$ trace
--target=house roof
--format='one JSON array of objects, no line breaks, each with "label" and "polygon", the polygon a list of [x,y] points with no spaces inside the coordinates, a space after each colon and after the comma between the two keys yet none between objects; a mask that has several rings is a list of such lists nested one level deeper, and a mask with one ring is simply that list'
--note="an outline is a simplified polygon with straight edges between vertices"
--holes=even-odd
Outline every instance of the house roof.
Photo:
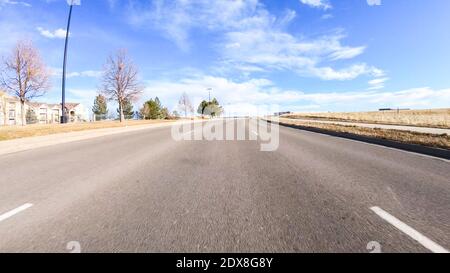
[{"label": "house roof", "polygon": [[6,91],[0,90],[0,97],[4,97],[3,98],[8,100],[6,101],[19,101],[16,97],[9,95]]},{"label": "house roof", "polygon": [[79,103],[65,103],[65,108],[69,110],[71,110],[75,108],[79,105],[81,104]]},{"label": "house roof", "polygon": [[[34,102],[27,102],[28,105],[34,108],[40,107],[55,108],[61,108],[61,104],[59,103],[54,103]],[[10,100],[19,100],[15,97],[11,96],[6,92],[2,90],[0,90],[0,97],[4,97]],[[71,103],[69,102],[65,104],[66,109],[69,111],[73,110],[75,108],[81,104],[79,103]]]},{"label": "house roof", "polygon": [[5,91],[0,89],[0,96],[6,97],[10,98],[11,96]]},{"label": "house roof", "polygon": [[43,103],[33,102],[28,102],[28,106],[29,105],[32,107],[39,107],[43,105],[47,105]]},{"label": "house roof", "polygon": [[[31,106],[36,108],[37,107],[46,106],[44,107],[53,108],[57,107],[60,108],[61,106],[61,104],[52,104],[48,103],[34,102],[29,102],[28,104]],[[66,109],[70,111],[79,105],[81,104],[79,103],[66,103],[65,105]]]}]

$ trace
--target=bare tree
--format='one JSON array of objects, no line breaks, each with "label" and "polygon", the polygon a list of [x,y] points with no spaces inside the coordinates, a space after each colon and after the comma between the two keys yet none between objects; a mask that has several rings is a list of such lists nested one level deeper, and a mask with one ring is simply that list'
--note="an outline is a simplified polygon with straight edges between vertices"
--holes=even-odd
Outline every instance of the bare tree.
[{"label": "bare tree", "polygon": [[102,81],[102,86],[100,92],[109,100],[114,100],[118,103],[119,109],[120,122],[123,122],[124,118],[124,113],[123,109],[125,101],[133,102],[137,100],[143,89],[138,78],[138,69],[128,56],[127,51],[125,50],[119,50],[116,54],[109,57],[106,63]]},{"label": "bare tree", "polygon": [[49,81],[49,72],[43,62],[37,49],[28,41],[20,41],[14,48],[11,55],[4,60],[4,68],[1,74],[1,85],[10,93],[19,98],[21,105],[21,113],[22,125],[26,125],[25,103],[34,98],[44,95],[50,86]]},{"label": "bare tree", "polygon": [[187,117],[187,113],[191,113],[195,110],[194,109],[190,100],[189,97],[185,91],[180,98],[178,104],[179,109],[185,113],[185,117]]}]

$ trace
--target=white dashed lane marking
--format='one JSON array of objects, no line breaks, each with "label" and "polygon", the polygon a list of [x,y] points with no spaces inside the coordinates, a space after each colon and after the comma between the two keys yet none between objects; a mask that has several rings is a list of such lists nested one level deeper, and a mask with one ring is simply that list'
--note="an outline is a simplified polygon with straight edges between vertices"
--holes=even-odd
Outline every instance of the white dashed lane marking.
[{"label": "white dashed lane marking", "polygon": [[0,215],[0,222],[1,222],[23,211],[33,206],[33,204],[29,203],[27,203],[23,205],[5,213]]},{"label": "white dashed lane marking", "polygon": [[416,241],[429,250],[435,253],[449,253],[449,251],[444,248],[431,240],[416,230],[401,221],[392,215],[380,208],[375,206],[370,208],[373,211],[380,217],[404,233]]}]

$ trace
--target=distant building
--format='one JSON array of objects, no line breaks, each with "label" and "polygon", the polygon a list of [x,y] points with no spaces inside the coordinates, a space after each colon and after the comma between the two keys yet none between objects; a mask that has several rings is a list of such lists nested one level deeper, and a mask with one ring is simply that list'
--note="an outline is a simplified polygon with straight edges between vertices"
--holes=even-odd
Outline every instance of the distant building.
[{"label": "distant building", "polygon": [[[0,125],[22,125],[20,100],[18,98],[10,96],[4,92],[0,91]],[[54,104],[34,102],[27,102],[24,109],[25,113],[29,110],[33,111],[37,119],[37,123],[44,124],[59,123],[62,112],[61,104]],[[69,122],[80,122],[89,120],[83,105],[76,103],[66,103],[66,110],[69,116]]]},{"label": "distant building", "polygon": [[11,125],[15,124],[16,116],[21,113],[20,102],[16,99],[12,97],[1,91],[0,92],[0,125],[6,125],[11,124]]},{"label": "distant building", "polygon": [[278,112],[274,113],[274,116],[280,116],[288,114],[291,114],[291,112],[289,111],[285,112]]},{"label": "distant building", "polygon": [[406,111],[411,109],[408,108],[402,108],[404,109],[398,108],[394,108],[396,109],[390,108],[381,108],[378,110],[382,112],[385,111]]}]

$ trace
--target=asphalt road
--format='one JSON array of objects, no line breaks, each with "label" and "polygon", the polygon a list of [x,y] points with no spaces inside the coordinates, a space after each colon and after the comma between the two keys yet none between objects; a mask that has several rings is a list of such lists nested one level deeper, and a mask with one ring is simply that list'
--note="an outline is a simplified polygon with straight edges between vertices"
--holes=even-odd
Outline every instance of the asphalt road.
[{"label": "asphalt road", "polygon": [[[434,249],[450,249],[450,163],[444,160],[368,144],[280,126],[280,146],[275,152],[261,152],[259,141],[174,141],[169,127],[130,132],[63,144],[0,156],[0,252],[68,252],[67,243],[78,241],[82,252],[369,252],[367,245],[381,246],[381,252],[428,252]],[[400,222],[376,213],[373,207],[377,207]]]}]

